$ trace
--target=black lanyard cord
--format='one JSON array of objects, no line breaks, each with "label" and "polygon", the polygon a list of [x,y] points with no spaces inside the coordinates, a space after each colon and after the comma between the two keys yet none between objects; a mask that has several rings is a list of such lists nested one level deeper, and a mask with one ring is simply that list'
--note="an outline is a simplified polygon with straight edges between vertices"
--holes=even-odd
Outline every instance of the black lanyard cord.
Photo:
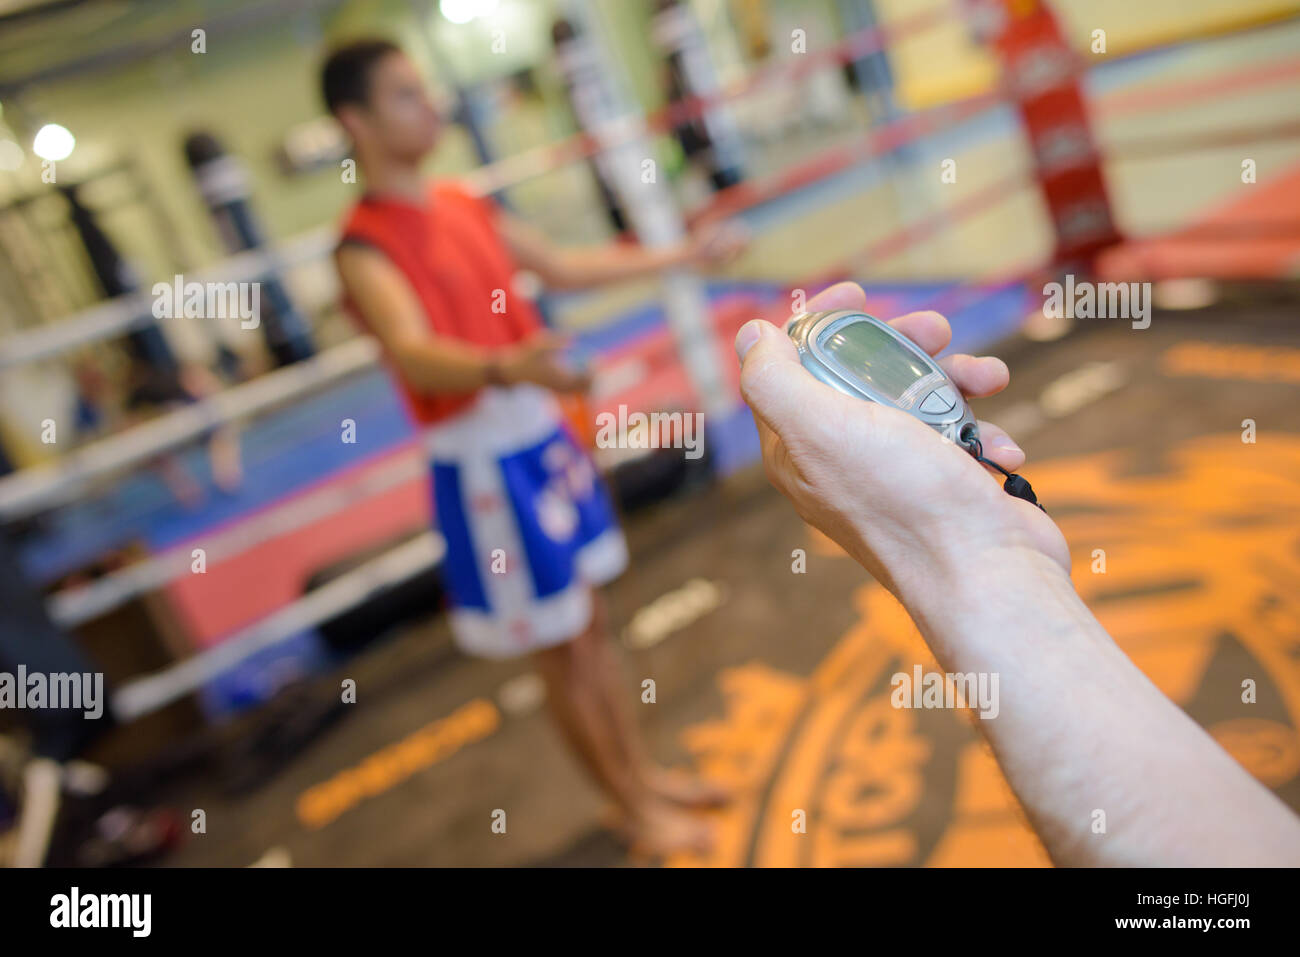
[{"label": "black lanyard cord", "polygon": [[995,462],[983,456],[982,444],[978,438],[971,437],[967,448],[978,461],[995,469],[1006,477],[1003,487],[1005,491],[1015,497],[1020,498],[1038,506],[1041,510],[1046,511],[1042,504],[1038,502],[1030,484],[1027,480],[1020,476],[1010,472]]}]

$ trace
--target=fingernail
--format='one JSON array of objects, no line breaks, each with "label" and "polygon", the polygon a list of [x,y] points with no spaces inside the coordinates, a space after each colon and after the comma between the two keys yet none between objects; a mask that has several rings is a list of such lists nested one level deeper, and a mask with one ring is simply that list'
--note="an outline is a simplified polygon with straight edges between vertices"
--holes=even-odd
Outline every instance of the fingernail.
[{"label": "fingernail", "polygon": [[1024,454],[1022,449],[1009,438],[1000,438],[996,443],[995,448],[1000,451],[1018,454]]},{"label": "fingernail", "polygon": [[761,326],[758,320],[751,320],[741,327],[737,334],[734,345],[739,359],[743,361],[744,357],[761,336],[762,332]]}]

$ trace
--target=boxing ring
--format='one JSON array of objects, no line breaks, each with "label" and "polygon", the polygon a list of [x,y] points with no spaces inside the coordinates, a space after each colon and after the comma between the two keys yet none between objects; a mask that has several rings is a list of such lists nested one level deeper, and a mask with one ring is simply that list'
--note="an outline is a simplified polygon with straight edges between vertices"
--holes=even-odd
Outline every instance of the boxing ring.
[{"label": "boxing ring", "polygon": [[[1152,48],[1093,58],[1077,53],[1068,80],[1083,96],[1092,138],[1052,168],[1011,86],[888,117],[830,148],[723,188],[683,217],[691,224],[738,216],[751,225],[757,247],[781,245],[783,232],[841,218],[918,175],[933,180],[919,214],[895,210],[815,269],[767,280],[731,277],[706,283],[708,313],[699,320],[736,412],[710,422],[711,468],[721,482],[756,462],[757,440],[739,397],[731,340],[751,317],[783,321],[795,300],[842,278],[863,282],[872,312],[886,317],[929,307],[951,318],[955,351],[977,351],[1009,339],[1042,304],[1041,285],[1070,270],[1115,283],[1185,280],[1281,284],[1295,279],[1300,256],[1300,115],[1284,107],[1208,129],[1172,120],[1215,107],[1230,114],[1244,96],[1280,97],[1300,78],[1296,48],[1196,79],[1175,76],[1184,57],[1209,44],[1245,42],[1268,27],[1300,33],[1294,16],[1220,37],[1179,37]],[[71,631],[151,594],[165,598],[192,651],[164,669],[119,678],[111,702],[118,720],[133,722],[200,691],[213,718],[235,711],[264,671],[292,677],[324,667],[314,630],[365,602],[437,569],[443,546],[430,527],[427,475],[416,434],[403,415],[371,341],[355,338],[158,419],[0,480],[0,520],[35,528],[21,556],[32,587],[46,589],[108,552],[135,546],[137,560],[48,595],[52,620]],[[586,131],[477,169],[468,178],[483,195],[498,195],[553,172],[744,103],[924,34],[953,15],[943,8],[866,30],[609,129]],[[601,323],[575,329],[579,345],[595,358],[596,381],[587,411],[700,409],[703,390],[680,354],[680,334],[653,297]],[[745,730],[744,701],[777,700],[794,739],[813,734],[812,749],[833,750],[840,739],[795,719],[808,694],[757,666],[730,672],[726,720],[694,728],[686,746],[703,769],[726,776],[726,747],[751,756],[781,745]],[[734,829],[714,863],[958,862],[985,847],[976,827],[957,844],[918,847],[899,837],[855,858],[851,841],[787,858],[763,807],[752,807],[727,825]],[[242,422],[247,475],[244,487],[187,512],[144,476],[121,476],[161,454],[179,451],[201,473],[194,441],[218,424]],[[148,296],[117,300],[0,343],[0,370],[44,362],[148,323]],[[1135,189],[1173,160],[1199,155],[1218,163],[1225,181],[1191,218],[1131,215]],[[194,278],[239,283],[321,262],[331,251],[334,231],[325,228],[284,244],[235,255]],[[1066,236],[1059,216],[1071,200],[1052,197],[1051,177],[1083,169],[1102,177],[1108,214],[1096,235]],[[955,270],[932,251],[983,230],[1001,238],[1009,221],[1030,239],[1009,242],[1009,261]],[[877,592],[863,597],[863,616],[883,625],[895,650],[917,654],[916,639]],[[845,682],[844,661],[878,654],[852,629],[811,681]],[[1048,462],[1044,501],[1085,500],[1084,488]],[[1248,187],[1240,178],[1243,149],[1271,157]],[[1004,410],[1036,429],[1051,417],[1022,403]],[[310,590],[312,576],[341,562],[349,567]],[[1119,467],[1104,457],[1077,465],[1102,474]],[[959,773],[988,774],[977,757],[966,756]],[[955,182],[940,179],[948,154],[957,156]],[[978,158],[1001,144],[1005,162],[982,164]],[[354,422],[356,442],[338,441],[344,419]],[[204,554],[205,573],[192,574],[196,548]],[[845,699],[866,700],[871,689],[853,687]],[[987,801],[997,788],[984,781],[976,791]],[[927,270],[910,268],[919,252]]]}]

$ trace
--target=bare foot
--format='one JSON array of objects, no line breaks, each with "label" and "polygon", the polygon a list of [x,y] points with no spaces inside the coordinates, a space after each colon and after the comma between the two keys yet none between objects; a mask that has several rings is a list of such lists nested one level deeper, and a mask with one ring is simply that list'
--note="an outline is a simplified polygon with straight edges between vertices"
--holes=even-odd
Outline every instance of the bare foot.
[{"label": "bare foot", "polygon": [[224,463],[220,465],[214,461],[213,476],[214,482],[220,490],[229,495],[234,495],[239,491],[242,485],[243,477],[242,469],[238,463]]},{"label": "bare foot", "polygon": [[713,809],[725,806],[734,800],[734,794],[724,786],[680,772],[659,768],[647,772],[647,785],[653,793],[678,805],[696,809]]},{"label": "bare foot", "polygon": [[661,801],[651,800],[644,809],[615,827],[628,843],[631,855],[653,858],[663,858],[676,854],[687,853],[702,856],[711,853],[715,841],[713,828],[706,822],[688,812]]},{"label": "bare foot", "polygon": [[186,509],[192,511],[198,509],[205,501],[204,487],[175,459],[163,466],[163,480],[174,498]]},{"label": "bare foot", "polygon": [[209,457],[214,483],[224,492],[232,495],[238,492],[243,480],[241,449],[237,433],[229,429],[224,429],[214,434],[209,445]]}]

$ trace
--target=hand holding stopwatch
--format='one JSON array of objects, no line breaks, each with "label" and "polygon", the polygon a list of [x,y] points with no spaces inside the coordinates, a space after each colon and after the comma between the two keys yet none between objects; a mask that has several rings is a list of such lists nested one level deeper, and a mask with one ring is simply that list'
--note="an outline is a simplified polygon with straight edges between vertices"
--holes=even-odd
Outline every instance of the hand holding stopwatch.
[{"label": "hand holding stopwatch", "polygon": [[973,457],[1005,474],[1004,491],[1041,507],[1028,482],[984,457],[976,422],[960,391],[934,359],[887,323],[857,310],[834,310],[796,315],[786,323],[786,330],[796,346],[802,365],[817,379],[850,396],[897,408],[911,414],[968,451]]}]

